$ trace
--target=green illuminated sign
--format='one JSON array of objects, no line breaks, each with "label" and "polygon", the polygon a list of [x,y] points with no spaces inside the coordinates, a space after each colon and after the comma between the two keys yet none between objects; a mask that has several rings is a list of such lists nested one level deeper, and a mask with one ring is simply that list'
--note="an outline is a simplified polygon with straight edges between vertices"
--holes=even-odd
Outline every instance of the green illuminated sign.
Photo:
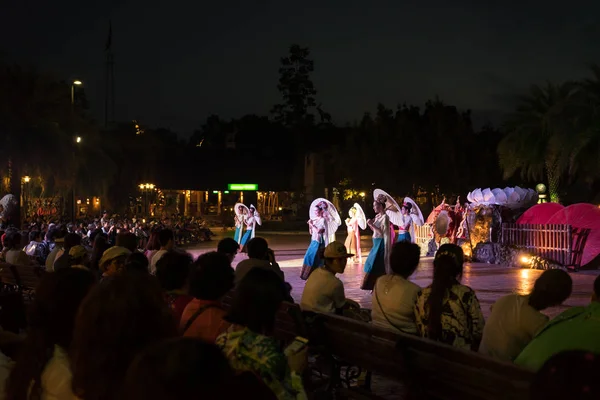
[{"label": "green illuminated sign", "polygon": [[229,190],[238,191],[257,191],[258,189],[258,185],[256,184],[228,184],[228,188]]}]

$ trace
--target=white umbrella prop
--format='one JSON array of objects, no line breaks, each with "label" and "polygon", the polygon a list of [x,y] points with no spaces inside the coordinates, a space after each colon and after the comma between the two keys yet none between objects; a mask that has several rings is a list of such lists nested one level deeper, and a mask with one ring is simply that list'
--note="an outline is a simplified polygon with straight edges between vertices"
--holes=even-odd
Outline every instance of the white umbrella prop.
[{"label": "white umbrella prop", "polygon": [[360,229],[365,230],[367,225],[366,222],[366,217],[364,212],[362,208],[358,203],[354,203],[353,207],[357,210],[356,211],[355,217],[357,218],[358,225]]},{"label": "white umbrella prop", "polygon": [[253,210],[254,208],[254,215],[255,223],[256,223],[260,226],[262,226],[262,220],[260,215],[254,206],[251,204],[250,206]]},{"label": "white umbrella prop", "polygon": [[374,189],[374,199],[378,201],[381,196],[385,198],[386,209],[385,210],[392,224],[398,226],[402,225],[401,209],[397,202],[393,198],[393,197],[388,194],[384,191],[380,189]]},{"label": "white umbrella prop", "polygon": [[424,223],[424,218],[420,209],[416,203],[415,201],[408,197],[404,197],[404,203],[408,203],[412,205],[410,216],[414,223],[418,226],[422,226]]},{"label": "white umbrella prop", "polygon": [[[234,207],[234,211],[236,216],[239,217],[243,215],[243,214],[247,215],[249,214],[249,210],[247,206],[242,203],[236,203]],[[242,208],[242,210],[240,213],[240,208]]]},{"label": "white umbrella prop", "polygon": [[316,220],[318,217],[316,213],[318,206],[322,203],[321,207],[325,210],[324,215],[326,217],[327,225],[327,234],[330,240],[330,241],[335,240],[334,237],[336,231],[341,224],[341,218],[337,210],[333,204],[326,199],[322,198],[316,198],[311,204],[309,211],[309,216],[311,220]]}]

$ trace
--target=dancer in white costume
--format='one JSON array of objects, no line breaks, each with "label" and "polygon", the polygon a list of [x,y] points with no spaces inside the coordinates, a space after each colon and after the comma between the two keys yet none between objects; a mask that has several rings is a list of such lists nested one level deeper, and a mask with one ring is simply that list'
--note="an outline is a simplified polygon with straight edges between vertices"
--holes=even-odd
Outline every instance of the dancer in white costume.
[{"label": "dancer in white costume", "polygon": [[240,244],[242,239],[244,226],[245,216],[249,214],[249,210],[245,205],[241,203],[237,203],[234,207],[235,214],[234,216],[234,220],[236,231],[235,229],[234,239]]},{"label": "dancer in white costume", "polygon": [[248,213],[245,217],[244,222],[246,226],[246,231],[243,236],[240,244],[243,246],[242,252],[245,252],[246,245],[249,240],[255,237],[256,224],[262,225],[261,217],[254,206],[250,205],[248,209]]},{"label": "dancer in white costume", "polygon": [[349,211],[349,217],[345,221],[347,228],[347,232],[348,232],[345,244],[348,253],[355,255],[352,261],[362,263],[362,259],[360,241],[360,230],[366,229],[366,218],[364,212],[359,204],[355,203]]},{"label": "dancer in white costume", "polygon": [[311,236],[311,241],[304,258],[303,263],[303,268],[301,274],[301,279],[306,280],[314,270],[323,264],[320,254],[320,250],[327,246],[330,242],[335,241],[335,234],[338,228],[341,224],[341,220],[335,206],[330,202],[323,198],[318,198],[312,202],[309,211],[309,218],[308,223]]}]

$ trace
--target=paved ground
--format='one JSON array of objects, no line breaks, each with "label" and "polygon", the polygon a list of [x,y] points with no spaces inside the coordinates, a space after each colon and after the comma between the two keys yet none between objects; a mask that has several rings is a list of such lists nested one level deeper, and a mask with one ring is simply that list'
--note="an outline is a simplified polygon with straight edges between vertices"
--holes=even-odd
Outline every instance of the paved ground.
[{"label": "paved ground", "polygon": [[[513,292],[525,294],[531,290],[536,279],[543,271],[503,267],[495,265],[471,263],[465,266],[462,282],[476,290],[484,315],[488,317],[490,307],[499,297]],[[310,240],[309,234],[291,233],[264,233],[260,235],[266,238],[274,251],[278,262],[284,271],[288,282],[293,286],[292,296],[299,302],[305,282],[299,278],[304,253]],[[574,284],[572,295],[563,306],[547,310],[546,313],[552,318],[569,306],[580,306],[588,304],[592,290],[593,281],[600,271],[584,271],[571,274]],[[344,283],[346,291],[346,296],[357,301],[365,308],[371,308],[371,293],[363,291],[359,288],[363,276],[362,265],[349,263],[344,274],[340,278]],[[417,271],[410,279],[422,287],[430,284],[432,277],[432,258],[423,258]],[[216,249],[217,241],[224,235],[220,235],[215,241],[202,243],[188,250],[195,256],[210,250]],[[365,260],[371,245],[369,237],[363,237],[361,241],[363,253],[363,260]],[[239,253],[234,262],[234,266],[247,256]]]}]

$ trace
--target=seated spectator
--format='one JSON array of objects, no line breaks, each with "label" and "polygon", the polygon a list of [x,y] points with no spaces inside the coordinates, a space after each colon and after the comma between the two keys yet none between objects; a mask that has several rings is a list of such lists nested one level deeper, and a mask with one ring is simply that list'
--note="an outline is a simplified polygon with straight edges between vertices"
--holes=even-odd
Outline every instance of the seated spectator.
[{"label": "seated spectator", "polygon": [[64,242],[64,238],[63,233],[54,227],[49,226],[45,238],[44,242],[49,250],[49,253],[46,259],[46,271],[53,271],[55,261],[58,253],[63,247]]},{"label": "seated spectator", "polygon": [[284,273],[276,262],[274,252],[269,248],[266,239],[259,237],[255,237],[249,241],[247,245],[248,259],[241,261],[237,266],[235,272],[235,284],[238,285],[247,273],[253,268],[257,267],[272,271],[284,281]]},{"label": "seated spectator", "polygon": [[232,238],[225,238],[218,242],[217,252],[224,254],[229,258],[231,263],[234,261],[235,257],[239,251],[239,243]]},{"label": "seated spectator", "polygon": [[150,273],[155,275],[156,271],[156,265],[160,258],[170,250],[174,248],[175,243],[174,234],[171,229],[163,229],[158,232],[158,237],[160,245],[160,249],[153,255],[150,261]]},{"label": "seated spectator", "polygon": [[159,285],[155,277],[149,275],[124,273],[105,280],[94,288],[81,304],[75,323],[71,359],[71,365],[73,373],[73,391],[78,398],[86,400],[101,400],[116,399],[120,396],[127,369],[135,357],[145,348],[160,341],[177,336],[177,329],[172,314],[166,305]]},{"label": "seated spectator", "polygon": [[353,254],[348,254],[345,245],[337,241],[329,244],[325,249],[323,254],[324,266],[317,268],[309,277],[304,288],[300,304],[303,311],[308,311],[328,313],[342,313],[343,309],[349,307],[360,308],[357,303],[345,297],[344,284],[335,275],[344,273],[348,258],[353,257]]},{"label": "seated spectator", "polygon": [[68,233],[64,239],[64,247],[58,251],[53,267],[54,271],[64,268],[69,268],[71,265],[71,260],[69,256],[69,252],[72,247],[81,245],[81,236],[74,233]]},{"label": "seated spectator", "polygon": [[182,251],[174,250],[170,250],[161,257],[156,266],[156,276],[164,292],[166,302],[173,313],[178,323],[181,319],[182,314],[187,304],[194,298],[187,294],[188,288],[188,280],[193,260],[190,254]]},{"label": "seated spectator", "polygon": [[381,327],[408,334],[417,334],[415,319],[414,308],[418,294],[421,289],[418,285],[408,280],[418,267],[420,258],[420,249],[418,245],[408,242],[398,242],[393,245],[390,256],[390,266],[393,274],[382,276],[376,281],[372,297],[372,316],[373,324]]},{"label": "seated spectator", "polygon": [[499,298],[491,309],[491,313],[486,323],[479,352],[504,361],[513,361],[534,337],[548,322],[549,318],[539,311],[562,304],[570,295],[572,290],[572,280],[567,272],[557,269],[545,270],[535,282],[532,293],[526,296],[512,294]]},{"label": "seated spectator", "polygon": [[103,277],[107,277],[115,275],[123,271],[125,266],[126,259],[131,253],[129,250],[122,247],[115,246],[109,248],[103,253],[101,258],[99,262],[100,269]]},{"label": "seated spectator", "polygon": [[154,227],[151,231],[150,236],[146,244],[146,248],[145,249],[144,254],[148,259],[149,263],[152,258],[156,253],[160,249],[159,234],[160,229]]},{"label": "seated spectator", "polygon": [[600,398],[600,356],[596,354],[582,351],[574,350],[559,353],[551,357],[542,367],[537,373],[531,385],[531,400],[562,400],[566,399],[577,400],[594,400]]},{"label": "seated spectator", "polygon": [[126,261],[125,267],[125,271],[130,272],[138,272],[146,274],[150,273],[149,272],[149,262],[147,258],[144,254],[138,252],[134,252],[129,255]]},{"label": "seated spectator", "polygon": [[554,355],[564,351],[575,350],[596,353],[600,353],[600,341],[598,337],[600,330],[600,275],[594,281],[594,290],[591,303],[585,307],[573,307],[565,311],[549,322],[524,349],[515,360],[516,364],[536,371],[540,369],[544,363]]},{"label": "seated spectator", "polygon": [[137,251],[138,240],[135,234],[128,232],[119,232],[116,237],[116,246],[125,247],[133,253]]},{"label": "seated spectator", "polygon": [[71,345],[74,323],[78,307],[96,280],[89,271],[67,268],[54,273],[44,275],[37,289],[29,315],[29,329],[15,366],[10,375],[7,385],[6,395],[8,399],[74,399],[71,387],[71,369],[67,353]]},{"label": "seated spectator", "polygon": [[238,373],[246,371],[254,373],[268,386],[278,399],[306,399],[306,394],[303,387],[301,375],[307,364],[307,356],[306,349],[287,357],[280,349],[278,341],[270,336],[273,332],[276,314],[285,296],[285,292],[281,285],[281,279],[270,271],[263,268],[252,268],[236,289],[231,310],[225,319],[233,325],[226,332],[218,337],[216,343],[223,351],[233,369]]},{"label": "seated spectator", "polygon": [[214,343],[215,339],[230,326],[224,319],[226,313],[221,306],[221,299],[233,288],[234,278],[234,272],[227,257],[223,254],[216,252],[200,255],[194,264],[190,275],[189,292],[194,298],[185,308],[181,320],[180,329],[184,336],[200,338],[208,342]]},{"label": "seated spectator", "polygon": [[86,248],[80,245],[72,247],[69,251],[70,264],[71,268],[77,268],[88,269],[87,264],[88,266],[88,261],[89,257]]},{"label": "seated spectator", "polygon": [[203,400],[214,400],[244,398],[253,399],[276,399],[270,390],[255,377],[253,385],[244,384],[240,378],[235,376],[227,360],[216,346],[197,339],[187,338],[178,338],[169,340],[150,346],[138,355],[129,368],[125,382],[123,399],[132,400],[174,400],[198,398],[200,393]]},{"label": "seated spectator", "polygon": [[6,232],[6,236],[4,240],[4,244],[7,250],[5,254],[5,261],[9,264],[17,266],[26,266],[31,264],[30,260],[26,253],[22,249],[21,242],[22,236],[18,231],[14,230],[9,230]]},{"label": "seated spectator", "polygon": [[42,239],[43,236],[41,232],[37,230],[32,230],[29,234],[29,238],[30,242],[24,250],[27,255],[36,263],[44,267],[47,256],[49,252],[47,247],[44,243]]},{"label": "seated spectator", "polygon": [[453,244],[444,244],[437,250],[434,261],[433,281],[431,285],[421,290],[418,295],[415,307],[415,318],[418,334],[422,337],[437,341],[463,349],[477,351],[482,337],[485,322],[479,303],[474,291],[469,287],[459,283],[462,276],[464,256],[461,248]]},{"label": "seated spectator", "polygon": [[95,272],[100,272],[100,261],[103,254],[110,246],[108,243],[108,239],[106,235],[102,233],[98,233],[100,234],[95,235],[93,239],[89,239],[92,241],[93,245],[91,258],[90,269]]}]

